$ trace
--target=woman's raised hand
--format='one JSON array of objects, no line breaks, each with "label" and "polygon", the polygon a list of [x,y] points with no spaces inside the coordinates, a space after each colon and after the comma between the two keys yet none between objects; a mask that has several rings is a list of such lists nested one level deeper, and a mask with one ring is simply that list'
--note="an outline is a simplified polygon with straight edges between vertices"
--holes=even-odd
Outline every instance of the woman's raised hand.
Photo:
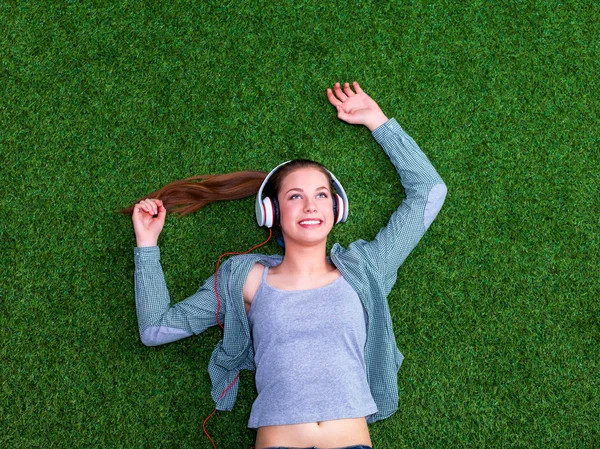
[{"label": "woman's raised hand", "polygon": [[329,101],[337,110],[337,114],[338,118],[350,124],[358,124],[366,126],[371,131],[373,131],[382,124],[388,121],[388,119],[374,100],[364,93],[357,82],[353,82],[352,89],[349,83],[345,83],[342,90],[339,82],[335,84],[333,89],[327,88],[327,94]]},{"label": "woman's raised hand", "polygon": [[139,247],[152,246],[156,246],[161,232],[165,223],[166,211],[162,201],[157,199],[144,199],[135,205],[133,210],[132,219],[137,245]]}]

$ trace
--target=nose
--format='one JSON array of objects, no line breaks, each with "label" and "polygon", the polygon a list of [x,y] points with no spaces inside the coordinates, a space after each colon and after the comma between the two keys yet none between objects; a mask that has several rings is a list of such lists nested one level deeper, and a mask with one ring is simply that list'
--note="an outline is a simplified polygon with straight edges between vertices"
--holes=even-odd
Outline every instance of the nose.
[{"label": "nose", "polygon": [[313,199],[308,197],[305,203],[305,211],[308,212],[316,211],[316,205]]}]

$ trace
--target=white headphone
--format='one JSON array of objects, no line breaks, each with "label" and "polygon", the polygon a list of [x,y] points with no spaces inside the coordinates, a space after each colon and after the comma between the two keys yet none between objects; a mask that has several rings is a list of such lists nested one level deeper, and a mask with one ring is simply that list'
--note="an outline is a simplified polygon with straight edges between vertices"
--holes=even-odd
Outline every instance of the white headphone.
[{"label": "white headphone", "polygon": [[[279,207],[277,199],[268,197],[262,198],[263,190],[271,176],[281,167],[293,161],[287,161],[277,166],[267,175],[260,188],[257,194],[255,207],[256,213],[256,219],[259,226],[264,226],[271,228],[279,223]],[[325,169],[329,175],[332,183],[336,191],[332,198],[335,224],[346,221],[349,210],[349,205],[347,196],[341,184],[333,174],[329,170]]]}]

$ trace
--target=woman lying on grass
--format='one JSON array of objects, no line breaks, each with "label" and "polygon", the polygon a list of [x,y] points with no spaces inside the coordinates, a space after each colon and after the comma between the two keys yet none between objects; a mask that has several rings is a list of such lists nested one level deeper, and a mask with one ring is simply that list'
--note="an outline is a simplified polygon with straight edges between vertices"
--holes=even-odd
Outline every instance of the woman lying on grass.
[{"label": "woman lying on grass", "polygon": [[[326,93],[340,120],[366,126],[390,158],[399,175],[407,197],[372,241],[359,240],[344,248],[337,244],[326,254],[327,238],[334,224],[346,219],[348,208],[346,195],[337,179],[320,164],[302,159],[282,164],[265,177],[265,173],[247,172],[174,182],[130,208],[137,242],[135,253],[135,295],[140,334],[144,345],[155,346],[198,334],[217,323],[224,328],[223,338],[212,353],[208,369],[213,384],[212,395],[218,410],[231,410],[236,399],[240,369],[256,370],[257,397],[251,411],[248,427],[257,428],[256,449],[291,447],[298,448],[359,448],[372,447],[367,424],[390,416],[398,407],[397,373],[403,358],[396,345],[386,299],[396,280],[398,269],[437,215],[446,195],[446,186],[427,158],[394,119],[389,120],[376,103],[356,84],[336,85]],[[257,192],[257,219],[260,226],[277,227],[284,241],[284,256],[240,255],[227,259],[195,294],[172,307],[159,260],[157,241],[165,220],[166,210],[178,206],[185,214],[213,200],[238,198]]]}]

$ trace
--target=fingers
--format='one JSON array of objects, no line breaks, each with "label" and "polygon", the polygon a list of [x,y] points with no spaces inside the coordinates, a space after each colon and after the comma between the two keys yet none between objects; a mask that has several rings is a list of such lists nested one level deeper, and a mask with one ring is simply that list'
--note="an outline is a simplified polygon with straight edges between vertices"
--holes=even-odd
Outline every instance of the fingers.
[{"label": "fingers", "polygon": [[356,95],[352,90],[350,87],[349,83],[345,82],[347,83],[344,83],[344,89],[343,87],[344,92],[348,97],[352,97],[352,96]]},{"label": "fingers", "polygon": [[342,105],[345,101],[359,93],[364,93],[356,81],[352,83],[353,91],[349,83],[343,83],[343,91],[339,82],[334,85],[333,90],[329,88],[327,90],[327,95],[329,100],[331,104],[337,107]]},{"label": "fingers", "polygon": [[167,211],[163,204],[164,203],[160,200],[155,200],[159,202],[158,207],[158,218],[163,220],[166,215]]},{"label": "fingers", "polygon": [[332,89],[328,88],[327,91],[327,96],[329,101],[333,106],[338,107],[342,105],[342,102],[336,98],[332,91]]},{"label": "fingers", "polygon": [[137,204],[134,208],[134,212],[138,212],[142,211],[156,217],[160,213],[166,213],[166,209],[165,209],[161,200],[155,199],[144,199]]},{"label": "fingers", "polygon": [[158,214],[158,207],[156,203],[155,203],[153,199],[144,199],[139,203],[140,205],[140,209],[149,214],[154,216]]},{"label": "fingers", "polygon": [[340,83],[339,82],[334,85],[334,91],[337,98],[343,102],[346,100],[347,100],[348,96],[342,91],[340,87]]}]

